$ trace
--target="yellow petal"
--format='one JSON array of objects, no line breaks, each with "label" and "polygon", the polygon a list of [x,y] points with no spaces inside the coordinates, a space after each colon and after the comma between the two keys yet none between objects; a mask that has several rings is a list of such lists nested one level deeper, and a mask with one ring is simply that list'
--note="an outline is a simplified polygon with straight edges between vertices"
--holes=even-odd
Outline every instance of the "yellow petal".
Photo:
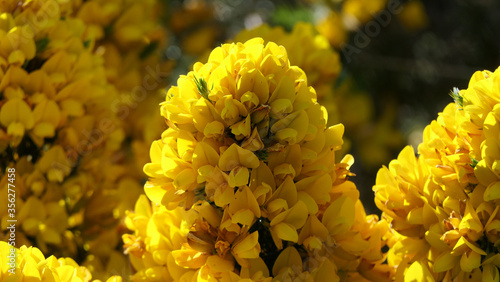
[{"label": "yellow petal", "polygon": [[323,214],[322,222],[327,228],[331,234],[336,234],[343,233],[349,230],[354,222],[355,214],[355,206],[353,201],[347,196],[343,195],[331,203],[329,207],[326,210],[324,216]]},{"label": "yellow petal", "polygon": [[230,173],[228,178],[228,182],[229,186],[233,187],[237,187],[245,185],[248,185],[249,180],[249,176],[250,174],[248,168],[244,167],[238,167],[233,169],[232,169]]},{"label": "yellow petal", "polygon": [[482,280],[484,282],[492,282],[499,281],[500,277],[500,275],[498,267],[495,266],[490,264],[485,264],[487,265],[483,265],[483,269]]},{"label": "yellow petal", "polygon": [[37,123],[35,127],[33,129],[33,133],[38,136],[41,137],[46,138],[50,138],[54,136],[55,134],[55,126],[52,124],[47,122],[43,122],[41,123]]},{"label": "yellow petal", "polygon": [[21,65],[24,63],[24,62],[26,58],[24,53],[20,50],[15,50],[9,54],[8,59],[8,63],[11,64],[16,65],[14,64]]},{"label": "yellow petal", "polygon": [[214,137],[221,136],[224,132],[224,124],[218,121],[214,121],[207,123],[203,130],[204,135],[208,137]]},{"label": "yellow petal", "polygon": [[322,262],[321,263],[320,267],[319,267],[312,272],[313,277],[315,281],[328,282],[326,281],[337,282],[341,280],[337,274],[337,269],[336,265],[331,262],[331,261],[327,259]]},{"label": "yellow petal", "polygon": [[345,129],[343,124],[338,124],[328,128],[325,133],[326,137],[326,143],[330,146],[332,146],[334,150],[336,150],[340,149],[343,144],[343,139],[342,139],[344,132]]},{"label": "yellow petal", "polygon": [[264,145],[260,137],[257,127],[254,127],[254,129],[249,137],[245,139],[244,140],[241,144],[241,147],[248,150],[252,151],[256,151],[264,149]]},{"label": "yellow petal", "polygon": [[434,282],[435,280],[427,265],[420,261],[414,261],[410,266],[405,273],[404,278],[405,276],[404,281],[407,282]]},{"label": "yellow petal", "polygon": [[16,99],[11,99],[6,102],[2,107],[0,111],[0,121],[4,126],[8,126],[11,123],[15,122],[19,122],[23,124],[26,129],[31,129],[34,125],[34,119],[33,114],[29,106],[22,99],[14,98]]},{"label": "yellow petal", "polygon": [[259,257],[259,254],[261,250],[258,240],[258,232],[253,232],[235,245],[233,247],[233,252],[236,257],[241,258],[254,259]]},{"label": "yellow petal", "polygon": [[331,176],[325,173],[325,174],[317,176],[308,177],[297,182],[296,185],[298,191],[303,191],[307,193],[319,204],[323,204],[330,201],[330,197],[329,193],[332,188],[332,181]]},{"label": "yellow petal", "polygon": [[192,162],[193,166],[193,169],[197,170],[201,167],[205,165],[207,165],[216,166],[219,160],[219,156],[213,147],[208,144],[204,142],[200,142],[198,143],[197,143],[193,153],[193,158]]},{"label": "yellow petal", "polygon": [[264,261],[259,257],[260,258],[252,259],[247,259],[248,265],[247,267],[242,267],[241,272],[241,278],[254,278],[255,276],[268,277],[269,277],[269,271]]},{"label": "yellow petal", "polygon": [[439,272],[443,272],[451,269],[456,266],[459,262],[460,258],[460,256],[455,256],[449,253],[443,253],[442,255],[437,258],[434,264],[434,272],[439,273]]},{"label": "yellow petal", "polygon": [[201,267],[205,264],[207,260],[210,255],[206,253],[201,253],[197,251],[189,249],[185,250],[176,250],[172,251],[172,255],[178,265],[182,267],[186,267],[196,269]]},{"label": "yellow petal", "polygon": [[177,138],[177,149],[179,157],[183,160],[187,161],[191,161],[193,153],[195,147],[197,142],[195,138],[194,138],[192,134],[186,131],[182,130],[179,134]]},{"label": "yellow petal", "polygon": [[173,182],[174,186],[176,189],[185,191],[194,189],[197,185],[197,173],[192,169],[188,168],[183,170],[178,173]]},{"label": "yellow petal", "polygon": [[161,203],[164,196],[166,192],[167,191],[160,186],[161,185],[156,185],[150,182],[146,182],[145,186],[144,187],[144,191],[147,196],[152,202],[157,203]]},{"label": "yellow petal", "polygon": [[243,166],[249,168],[256,168],[259,166],[260,162],[253,152],[242,148],[236,144],[232,144],[221,156],[219,160],[219,168],[224,171],[230,171],[234,168],[238,166]]},{"label": "yellow petal", "polygon": [[293,242],[297,242],[298,240],[298,235],[296,230],[292,225],[282,222],[271,227],[271,232],[273,232],[279,239]]},{"label": "yellow petal", "polygon": [[498,182],[494,182],[488,185],[485,192],[484,193],[484,201],[492,201],[500,198],[500,181],[496,181]]},{"label": "yellow petal", "polygon": [[474,251],[470,251],[463,253],[460,260],[460,264],[462,271],[466,272],[470,272],[475,269],[480,267],[481,263],[481,255],[477,253]]},{"label": "yellow petal", "polygon": [[242,73],[240,78],[238,81],[236,96],[238,100],[239,98],[242,102],[246,101],[244,93],[248,91],[255,94],[258,98],[258,104],[267,104],[269,97],[269,86],[266,79],[262,73],[257,69],[254,68],[246,72]]},{"label": "yellow petal", "polygon": [[231,261],[224,259],[217,255],[213,255],[208,257],[206,261],[206,265],[210,267],[211,271],[218,272],[229,272],[233,271],[234,265]]},{"label": "yellow petal", "polygon": [[269,104],[271,104],[275,101],[281,99],[290,101],[290,105],[293,104],[295,97],[295,89],[294,82],[290,77],[286,76],[284,76],[280,81],[276,88],[269,99]]},{"label": "yellow petal", "polygon": [[272,272],[274,277],[275,276],[276,276],[280,273],[281,269],[282,269],[290,267],[301,271],[302,269],[302,260],[299,253],[298,252],[294,247],[290,246],[289,246],[280,253],[273,266]]}]

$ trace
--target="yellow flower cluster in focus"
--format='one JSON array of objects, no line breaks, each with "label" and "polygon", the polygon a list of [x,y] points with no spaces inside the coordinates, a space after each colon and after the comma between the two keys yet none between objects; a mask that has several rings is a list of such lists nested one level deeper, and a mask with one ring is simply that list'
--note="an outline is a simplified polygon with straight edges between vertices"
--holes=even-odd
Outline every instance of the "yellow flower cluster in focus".
[{"label": "yellow flower cluster in focus", "polygon": [[342,68],[338,53],[330,47],[328,40],[317,32],[312,24],[303,22],[299,22],[294,25],[293,29],[289,34],[281,26],[271,27],[265,24],[251,30],[244,30],[234,37],[234,42],[243,42],[257,36],[261,37],[267,42],[272,41],[286,48],[291,64],[298,66],[307,74],[309,84],[314,87],[320,101],[332,95],[332,84],[337,78]]},{"label": "yellow flower cluster in focus", "polygon": [[[71,258],[61,258],[57,259],[55,256],[45,257],[39,249],[35,247],[29,247],[23,246],[19,248],[12,247],[6,242],[0,241],[0,254],[3,256],[0,277],[0,281],[39,281],[84,282],[91,281],[98,282],[101,280],[92,280],[92,275],[86,267],[80,266]],[[105,281],[108,282],[121,282],[122,278],[118,276],[112,276]],[[9,256],[16,257],[10,261]],[[10,267],[14,265],[16,267]]]},{"label": "yellow flower cluster in focus", "polygon": [[500,156],[499,134],[500,130],[500,92],[498,88],[500,76],[500,68],[494,72],[484,71],[474,73],[466,90],[454,89],[452,93],[455,103],[449,104],[434,122],[425,128],[423,142],[418,149],[420,156],[416,158],[412,148],[408,147],[403,150],[397,160],[392,161],[388,168],[383,168],[378,172],[376,184],[373,188],[376,196],[376,203],[397,233],[390,245],[389,264],[397,266],[396,281],[499,281],[500,253],[500,216],[498,212],[500,208],[500,175],[498,167]]},{"label": "yellow flower cluster in focus", "polygon": [[397,113],[391,108],[392,104],[388,105],[383,115],[378,121],[374,122],[374,106],[368,93],[356,89],[352,78],[343,78],[342,82],[337,81],[342,68],[338,52],[331,47],[326,37],[318,33],[311,23],[297,22],[289,34],[281,26],[271,27],[265,24],[251,30],[244,30],[234,37],[235,42],[243,42],[257,36],[262,37],[266,42],[272,41],[285,47],[291,64],[298,66],[307,74],[309,84],[316,90],[318,102],[328,111],[328,125],[343,123],[349,130],[342,153],[348,151],[354,147],[358,151],[363,165],[377,169],[381,163],[390,160],[390,149],[401,146],[403,138],[400,133],[392,127]]},{"label": "yellow flower cluster in focus", "polygon": [[308,86],[307,78],[301,68],[290,66],[286,49],[272,42],[265,44],[263,39],[255,38],[244,43],[225,44],[213,50],[206,64],[196,63],[193,71],[179,78],[177,86],[171,87],[161,108],[169,127],[151,147],[151,162],[143,168],[150,178],[144,189],[152,204],[142,197],[138,202],[135,213],[129,213],[127,224],[134,234],[124,236],[125,247],[137,272],[133,277],[138,280],[222,279],[226,280],[249,279],[260,281],[291,279],[310,279],[317,280],[334,279],[331,269],[338,269],[338,279],[362,274],[390,277],[390,269],[378,265],[386,258],[381,252],[389,227],[374,216],[366,216],[355,185],[347,180],[352,157],[348,156],[336,163],[334,152],[341,148],[343,129],[341,124],[326,128],[327,113],[317,102],[314,89]]}]

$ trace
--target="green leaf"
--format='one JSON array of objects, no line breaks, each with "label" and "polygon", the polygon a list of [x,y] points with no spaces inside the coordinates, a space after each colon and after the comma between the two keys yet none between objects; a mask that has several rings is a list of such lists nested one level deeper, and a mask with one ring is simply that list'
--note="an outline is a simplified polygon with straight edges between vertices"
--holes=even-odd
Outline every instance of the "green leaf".
[{"label": "green leaf", "polygon": [[473,158],[471,158],[472,163],[469,165],[473,168],[475,168],[479,161]]},{"label": "green leaf", "polygon": [[208,98],[210,91],[208,88],[208,86],[206,80],[203,78],[198,79],[195,75],[194,77],[194,81],[197,87],[198,91],[198,92],[200,95],[211,103],[214,103]]},{"label": "green leaf", "polygon": [[254,151],[256,152],[254,152],[256,156],[257,156],[259,160],[261,160],[265,162],[267,162],[268,154],[267,150],[263,149],[265,150]]},{"label": "green leaf", "polygon": [[463,98],[460,94],[460,90],[456,87],[455,86],[451,92],[450,91],[450,96],[454,99],[455,103],[461,107],[462,109],[463,107]]},{"label": "green leaf", "polygon": [[312,23],[314,18],[311,9],[305,6],[296,6],[296,7],[285,5],[278,5],[270,20],[271,25],[276,26],[281,26],[288,31],[292,31],[295,24],[300,21],[303,22],[308,22]]},{"label": "green leaf", "polygon": [[36,53],[40,53],[44,51],[47,47],[50,41],[48,37],[45,37],[35,42],[36,48]]}]

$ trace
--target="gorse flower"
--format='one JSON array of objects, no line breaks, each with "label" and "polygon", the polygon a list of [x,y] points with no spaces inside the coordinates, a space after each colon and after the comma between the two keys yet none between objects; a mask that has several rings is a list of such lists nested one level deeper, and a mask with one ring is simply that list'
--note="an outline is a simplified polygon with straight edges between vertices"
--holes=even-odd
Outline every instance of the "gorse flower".
[{"label": "gorse flower", "polygon": [[[2,7],[3,33],[11,35],[3,37],[2,60],[7,63],[2,64],[0,90],[2,94],[0,117],[2,168],[2,182],[7,180],[6,167],[16,167],[19,176],[15,184],[21,188],[17,198],[20,228],[18,233],[22,243],[29,245],[35,244],[45,252],[58,248],[67,255],[74,255],[77,248],[73,237],[68,229],[77,225],[70,215],[77,212],[76,204],[85,193],[63,188],[69,186],[65,183],[78,162],[83,162],[84,156],[97,157],[91,152],[98,150],[103,154],[103,145],[110,141],[107,137],[119,133],[119,128],[105,132],[99,131],[99,122],[105,120],[112,124],[115,120],[110,109],[97,101],[111,99],[116,92],[105,80],[102,60],[86,47],[83,40],[85,26],[82,21],[70,16],[68,8],[55,2],[32,1],[11,7],[7,5]],[[2,211],[2,222],[7,218],[6,211]],[[37,21],[38,17],[44,17],[45,21]],[[6,190],[8,186],[2,186],[2,190]]]},{"label": "gorse flower", "polygon": [[317,103],[314,89],[307,84],[307,77],[301,69],[290,65],[285,48],[272,42],[264,44],[262,38],[255,38],[243,43],[225,44],[213,50],[206,64],[196,63],[192,71],[178,79],[177,85],[168,89],[166,101],[161,104],[161,111],[169,127],[151,147],[151,162],[143,168],[150,178],[144,189],[152,205],[144,198],[139,198],[135,213],[129,213],[127,225],[135,234],[124,235],[125,247],[137,272],[132,279],[181,280],[186,279],[209,280],[217,279],[228,280],[248,279],[259,281],[302,279],[329,281],[358,274],[358,268],[362,268],[364,275],[376,274],[387,279],[391,272],[378,266],[385,258],[381,251],[388,231],[386,224],[375,217],[367,217],[359,200],[359,193],[353,183],[348,180],[352,157],[348,156],[337,163],[334,153],[342,147],[343,126],[340,124],[326,128],[327,112]]},{"label": "gorse flower", "polygon": [[377,0],[373,1],[361,0],[351,0],[335,1],[329,0],[324,2],[330,9],[328,16],[317,24],[317,29],[322,35],[327,38],[331,45],[336,48],[343,48],[343,44],[348,40],[349,32],[354,31],[361,26],[372,20],[374,15],[375,15],[385,8],[387,0]]},{"label": "gorse flower", "polygon": [[262,37],[266,42],[272,41],[285,47],[291,64],[298,66],[307,74],[308,80],[308,84],[314,87],[317,92],[318,99],[322,105],[331,98],[332,94],[333,85],[338,77],[342,67],[338,53],[330,47],[327,39],[316,31],[313,25],[302,22],[298,22],[289,34],[282,27],[276,27],[272,28],[267,25],[262,25],[251,30],[244,30],[234,37],[235,42],[242,42],[257,36]]},{"label": "gorse flower", "polygon": [[[134,135],[133,148],[140,153],[161,130],[161,126],[142,126],[152,120],[151,114],[136,118],[134,123],[127,121],[138,114],[131,111],[152,104],[158,104],[160,100],[156,90],[162,87],[162,76],[165,72],[155,51],[162,46],[165,37],[156,14],[157,1],[144,1],[139,4],[128,1],[51,1],[5,1],[0,4],[0,176],[2,184],[7,182],[6,167],[16,168],[17,245],[37,246],[43,253],[76,258],[78,263],[87,264],[95,277],[108,277],[110,271],[121,271],[127,267],[125,256],[116,250],[124,228],[120,226],[120,221],[141,192],[142,164],[125,151],[127,137]],[[2,231],[0,238],[5,239],[8,215],[4,209],[0,213],[2,220]],[[2,185],[1,191],[7,194],[7,185]]]},{"label": "gorse flower", "polygon": [[382,210],[394,229],[399,233],[390,252],[389,263],[398,266],[396,280],[431,281],[451,280],[456,281],[499,281],[500,251],[498,244],[500,228],[498,214],[500,197],[497,191],[499,180],[497,165],[499,154],[498,134],[500,130],[497,111],[500,100],[500,94],[497,89],[500,70],[476,72],[472,77],[466,90],[453,90],[453,96],[456,102],[448,105],[435,121],[425,128],[423,142],[418,148],[420,155],[417,159],[412,149],[408,147],[402,151],[398,159],[390,163],[389,168],[380,169],[374,188],[377,206]]},{"label": "gorse flower", "polygon": [[[69,282],[78,281],[84,282],[91,281],[99,282],[101,280],[92,280],[92,276],[90,272],[86,267],[80,266],[71,258],[58,258],[51,256],[46,258],[38,248],[34,247],[29,247],[23,246],[19,248],[12,247],[7,243],[2,241],[0,244],[0,253],[4,258],[8,258],[9,262],[2,263],[0,276],[0,280],[5,281],[65,281]],[[106,280],[108,282],[118,282],[122,281],[121,277],[117,276],[113,276]],[[11,261],[9,257],[11,255],[14,259]]]},{"label": "gorse flower", "polygon": [[307,74],[308,82],[316,91],[318,102],[328,111],[328,125],[342,123],[349,129],[342,152],[349,151],[351,143],[359,155],[364,166],[376,168],[381,162],[390,160],[390,152],[392,148],[399,148],[403,139],[400,133],[392,128],[397,113],[391,108],[392,102],[384,110],[384,114],[375,122],[373,121],[375,116],[374,105],[368,92],[363,92],[355,85],[352,77],[339,78],[342,67],[338,52],[330,46],[326,37],[319,33],[311,23],[297,22],[291,32],[287,32],[281,27],[270,27],[265,24],[251,30],[244,30],[235,36],[235,41],[244,41],[257,36],[261,37],[266,41],[272,41],[285,47],[291,64],[299,67]]}]

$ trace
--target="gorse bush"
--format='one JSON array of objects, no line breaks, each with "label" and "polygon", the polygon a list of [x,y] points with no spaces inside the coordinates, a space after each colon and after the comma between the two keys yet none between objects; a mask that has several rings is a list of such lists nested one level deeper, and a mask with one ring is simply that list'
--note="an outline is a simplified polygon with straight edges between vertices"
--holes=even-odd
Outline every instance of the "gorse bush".
[{"label": "gorse bush", "polygon": [[[466,89],[452,88],[450,102],[423,130],[420,145],[404,147],[397,158],[389,162],[391,150],[403,143],[401,132],[392,126],[398,111],[395,101],[385,100],[387,112],[377,113],[376,101],[349,70],[342,58],[342,48],[361,28],[378,19],[389,5],[399,5],[393,16],[407,33],[417,33],[429,23],[422,2],[368,1],[326,1],[324,21],[319,24],[297,22],[292,27],[263,25],[240,32],[231,21],[238,17],[236,2],[212,1],[35,1],[4,1],[0,3],[0,173],[1,208],[0,281],[426,281],[500,281],[500,70],[474,72]],[[260,11],[266,1],[260,1],[245,20],[245,26],[267,19]],[[380,215],[372,214],[362,194],[371,193]],[[358,168],[380,168],[373,183]],[[278,8],[273,21],[291,24],[293,19],[279,19],[287,13]]]},{"label": "gorse bush", "polygon": [[[381,251],[387,226],[372,216],[367,217],[359,200],[359,193],[353,183],[348,180],[352,156],[347,156],[339,162],[335,160],[335,152],[341,148],[344,128],[341,124],[326,128],[327,114],[324,108],[316,102],[316,92],[307,85],[307,77],[301,68],[290,66],[286,50],[272,42],[264,45],[262,39],[256,38],[244,43],[225,44],[213,50],[206,64],[196,63],[193,71],[179,78],[177,86],[169,89],[166,100],[160,108],[169,126],[160,140],[153,142],[150,153],[152,162],[143,167],[150,179],[145,186],[145,193],[152,202],[153,209],[144,197],[138,203],[136,208],[140,213],[129,215],[129,226],[136,234],[124,236],[126,247],[138,272],[134,278],[167,279],[213,279],[234,280],[241,279],[266,280],[302,279],[325,280],[356,276],[358,267],[365,266],[367,276],[372,272],[382,275],[387,275],[374,266],[381,263],[384,257]],[[163,219],[175,224],[162,226]]]}]

